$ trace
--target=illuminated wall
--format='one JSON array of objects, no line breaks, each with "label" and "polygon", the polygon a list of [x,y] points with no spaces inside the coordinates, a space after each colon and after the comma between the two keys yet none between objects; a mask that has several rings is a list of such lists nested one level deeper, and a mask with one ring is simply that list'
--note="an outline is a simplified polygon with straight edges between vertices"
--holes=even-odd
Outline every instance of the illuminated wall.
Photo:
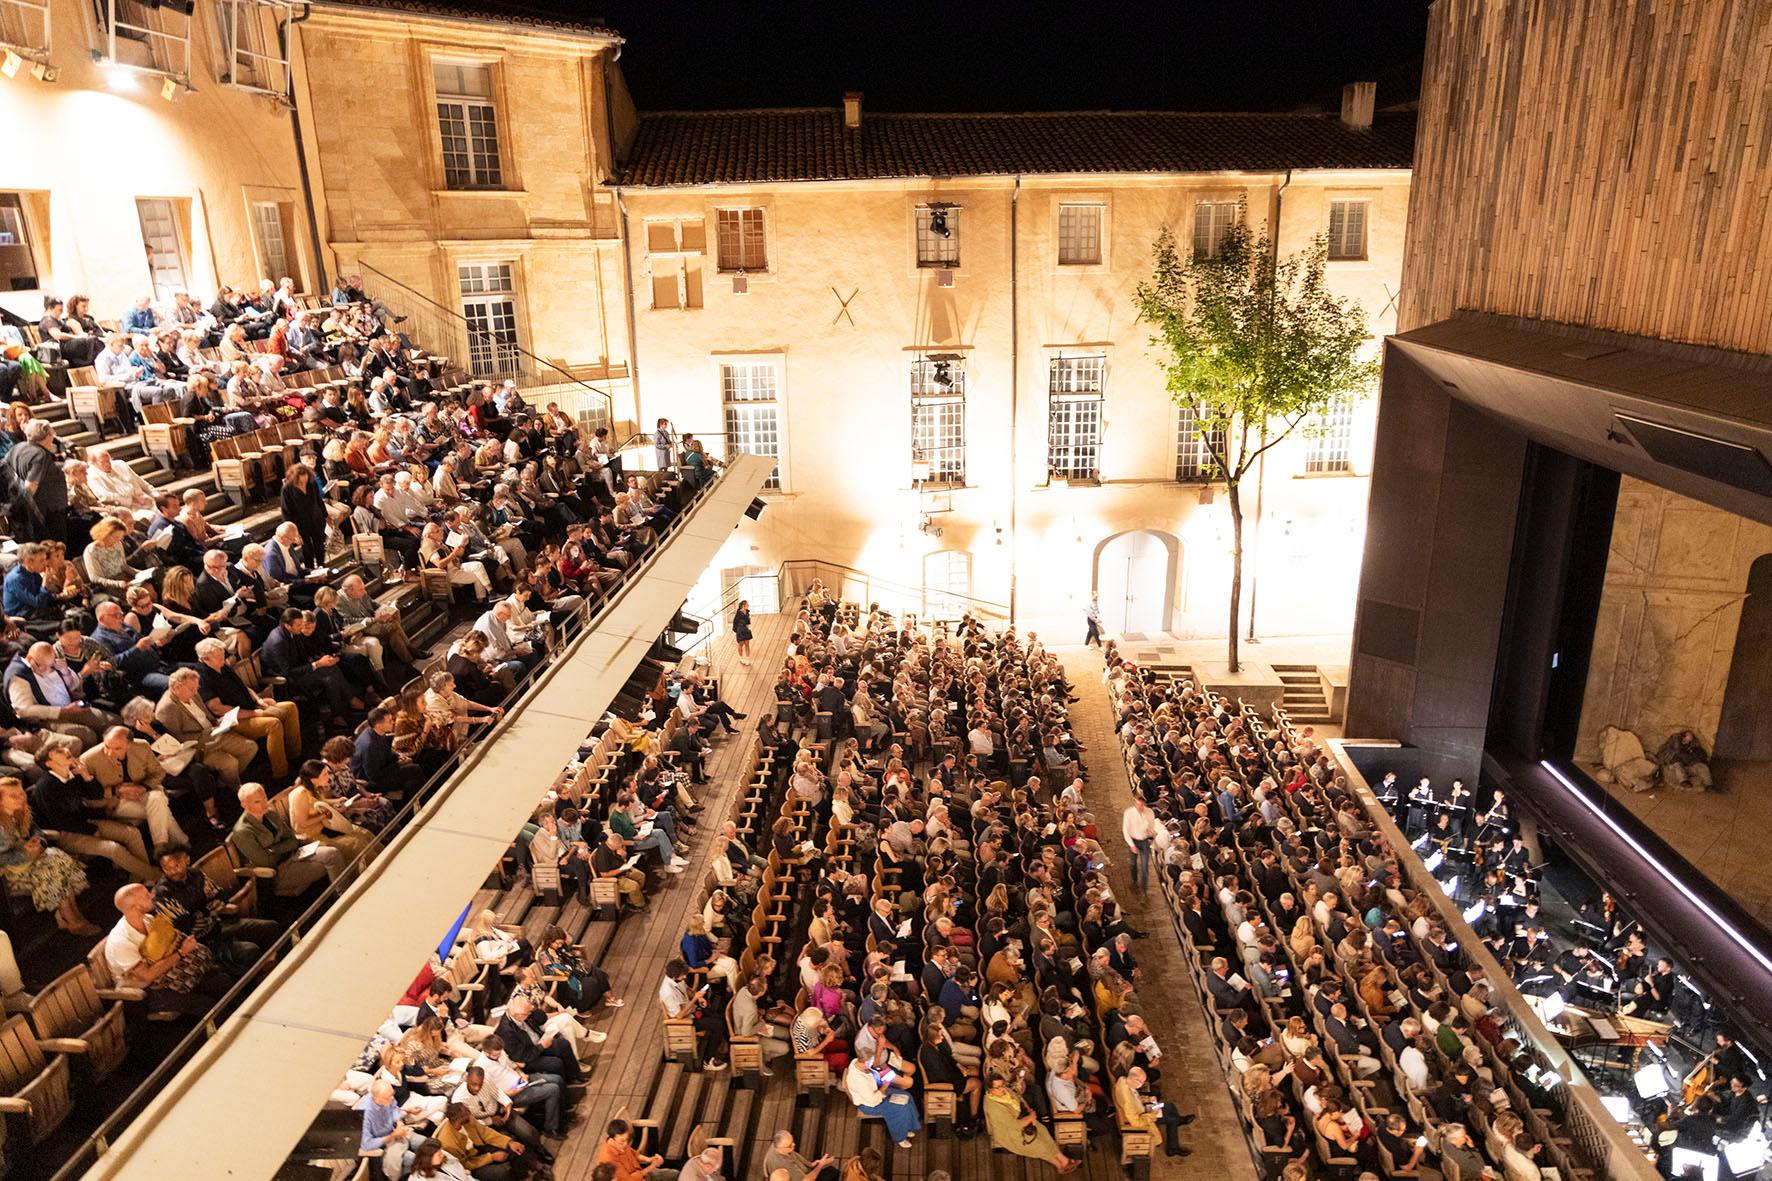
[{"label": "illuminated wall", "polygon": [[[1080,635],[1082,611],[1096,578],[1118,587],[1100,565],[1129,560],[1145,601],[1135,618],[1167,603],[1171,629],[1185,635],[1223,635],[1227,623],[1230,525],[1223,489],[1176,482],[1178,419],[1131,303],[1134,286],[1150,272],[1150,243],[1165,222],[1188,241],[1197,199],[1246,199],[1254,221],[1267,221],[1282,174],[1022,180],[1018,197],[1011,179],[813,183],[626,190],[643,420],[669,417],[682,430],[718,437],[725,429],[722,365],[769,363],[776,373],[784,484],[759,522],[744,524],[721,557],[722,566],[775,567],[782,559],[820,557],[914,586],[969,575],[972,595],[1006,605],[1013,592],[1018,618],[1067,639]],[[1350,474],[1305,475],[1306,444],[1295,439],[1271,451],[1261,489],[1262,523],[1249,566],[1258,573],[1259,627],[1264,634],[1339,634],[1349,630],[1361,547],[1374,406],[1369,399],[1355,410]],[[1280,249],[1294,252],[1325,227],[1330,197],[1356,193],[1371,199],[1368,261],[1330,263],[1333,288],[1361,299],[1376,337],[1392,331],[1408,186],[1407,172],[1296,173],[1281,206]],[[966,484],[940,498],[911,484],[911,365],[932,352],[958,353],[965,370]],[[1052,359],[1088,355],[1106,357],[1100,486],[1074,486],[1047,480],[1048,396]],[[719,209],[761,208],[766,224],[767,272],[746,274],[742,295],[717,267]],[[960,264],[949,288],[915,263],[914,209],[931,200],[959,205]],[[1079,201],[1102,206],[1104,252],[1096,266],[1057,265],[1058,206]],[[654,288],[654,274],[679,265],[671,235],[699,223],[705,235],[697,306],[672,306],[671,287]],[[1180,544],[1102,546],[1107,539],[1135,530],[1155,530]],[[1157,551],[1177,549],[1178,569],[1171,585]],[[918,530],[924,510],[948,505],[931,517],[940,539]],[[1255,517],[1254,479],[1245,484],[1246,513]],[[1016,223],[1013,286],[1009,228]]]},{"label": "illuminated wall", "polygon": [[[610,173],[611,140],[620,141],[633,116],[613,55],[614,36],[487,21],[433,18],[373,9],[327,6],[302,24],[297,91],[305,116],[315,124],[308,146],[328,252],[344,270],[362,270],[367,286],[415,318],[426,338],[454,339],[452,356],[467,357],[466,332],[455,316],[463,307],[462,266],[508,265],[516,334],[520,345],[576,376],[618,390],[618,418],[632,418],[627,382],[626,306],[615,201],[600,181]],[[490,111],[496,147],[454,164],[469,174],[452,176],[446,167],[439,104],[440,66],[468,65],[479,111]],[[538,379],[564,380],[557,372],[538,366]]]},{"label": "illuminated wall", "polygon": [[[60,74],[55,82],[38,81],[25,60],[12,78],[0,77],[0,123],[9,128],[9,148],[0,164],[0,193],[18,194],[38,276],[36,287],[5,283],[0,303],[35,322],[42,312],[41,292],[92,295],[94,315],[114,319],[152,288],[139,201],[157,201],[170,219],[153,218],[176,245],[176,260],[162,259],[161,280],[169,287],[181,271],[184,285],[207,302],[219,282],[254,287],[265,271],[266,238],[281,238],[287,269],[305,285],[314,272],[289,114],[271,98],[222,84],[217,76],[225,72],[213,5],[200,4],[191,23],[190,90],[180,87],[170,102],[161,97],[162,76],[96,63],[92,53],[108,48],[94,29],[93,5],[57,0],[51,6],[53,41],[45,58]],[[9,8],[4,28],[35,44],[37,28],[20,28],[18,15]],[[139,57],[139,46],[124,43],[121,57]],[[271,207],[255,224],[253,205]]]}]

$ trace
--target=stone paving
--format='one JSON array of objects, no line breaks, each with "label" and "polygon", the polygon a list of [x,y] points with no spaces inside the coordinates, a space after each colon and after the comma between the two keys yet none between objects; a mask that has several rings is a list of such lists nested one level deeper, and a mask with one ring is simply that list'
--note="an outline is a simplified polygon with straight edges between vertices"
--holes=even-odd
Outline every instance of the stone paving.
[{"label": "stone paving", "polygon": [[1164,910],[1166,903],[1160,887],[1153,882],[1145,896],[1131,882],[1129,853],[1119,835],[1122,812],[1131,802],[1130,787],[1119,752],[1113,714],[1102,680],[1103,664],[1098,649],[1058,649],[1078,700],[1069,713],[1076,737],[1088,749],[1083,757],[1091,777],[1085,789],[1110,860],[1110,880],[1133,926],[1150,934],[1133,947],[1142,975],[1137,990],[1141,1007],[1164,1054],[1162,1087],[1169,1101],[1198,1114],[1197,1122],[1182,1131],[1182,1143],[1194,1150],[1188,1158],[1168,1158],[1160,1150],[1153,1159],[1152,1178],[1215,1178],[1224,1181],[1255,1181],[1257,1175],[1247,1142],[1237,1122],[1227,1080],[1212,1051],[1207,1017],[1190,978],[1186,959]]}]

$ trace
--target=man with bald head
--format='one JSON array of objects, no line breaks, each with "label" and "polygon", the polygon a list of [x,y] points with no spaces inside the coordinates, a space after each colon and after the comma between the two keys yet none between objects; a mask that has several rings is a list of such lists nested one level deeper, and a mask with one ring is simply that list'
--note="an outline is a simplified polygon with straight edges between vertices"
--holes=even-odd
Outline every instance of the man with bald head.
[{"label": "man with bald head", "polygon": [[166,915],[157,914],[153,894],[144,884],[132,883],[116,890],[113,903],[121,916],[105,940],[103,957],[119,984],[146,989],[150,1010],[200,1016],[208,1012],[230,987],[230,980],[219,968],[210,951],[193,936],[180,936]]}]

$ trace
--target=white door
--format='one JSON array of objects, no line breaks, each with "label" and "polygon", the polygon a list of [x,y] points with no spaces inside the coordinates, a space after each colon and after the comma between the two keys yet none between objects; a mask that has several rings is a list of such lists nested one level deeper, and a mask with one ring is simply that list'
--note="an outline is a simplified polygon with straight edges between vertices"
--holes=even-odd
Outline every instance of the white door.
[{"label": "white door", "polygon": [[172,201],[164,199],[138,199],[137,204],[145,251],[156,299],[170,304],[175,293],[188,289],[179,229]]},{"label": "white door", "polygon": [[1141,531],[1117,536],[1102,549],[1097,560],[1096,585],[1104,627],[1112,633],[1160,633],[1165,628],[1164,611],[1170,575],[1170,555],[1160,536],[1153,532]]}]

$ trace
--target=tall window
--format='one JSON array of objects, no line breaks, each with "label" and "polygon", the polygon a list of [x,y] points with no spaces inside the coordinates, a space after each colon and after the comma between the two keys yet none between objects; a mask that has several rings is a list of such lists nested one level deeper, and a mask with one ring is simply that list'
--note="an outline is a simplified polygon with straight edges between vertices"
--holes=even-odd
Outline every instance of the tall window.
[{"label": "tall window", "polygon": [[1176,480],[1187,482],[1207,482],[1223,479],[1221,456],[1224,452],[1225,437],[1222,425],[1215,425],[1208,429],[1203,428],[1201,415],[1194,406],[1181,406],[1178,414]]},{"label": "tall window", "polygon": [[645,226],[648,264],[652,293],[651,307],[655,309],[699,308],[703,306],[702,275],[706,243],[704,221],[700,218],[648,221]]},{"label": "tall window", "polygon": [[759,208],[723,209],[717,211],[718,266],[722,272],[764,272],[768,267],[765,235],[764,212]]},{"label": "tall window", "polygon": [[38,267],[24,204],[19,193],[0,193],[0,289],[12,291],[27,291],[39,288]]},{"label": "tall window", "polygon": [[497,188],[502,184],[497,114],[494,106],[492,69],[489,65],[440,61],[432,63],[443,154],[446,188],[463,190]]},{"label": "tall window", "polygon": [[1363,260],[1367,258],[1367,239],[1366,234],[1368,202],[1364,200],[1331,200],[1328,236],[1328,257],[1333,260]]},{"label": "tall window", "polygon": [[279,202],[252,202],[252,214],[263,276],[276,282],[290,273],[282,213]]},{"label": "tall window", "polygon": [[965,392],[966,376],[962,361],[954,360],[917,360],[911,367],[911,425],[913,465],[927,464],[929,482],[963,484],[965,480]]},{"label": "tall window", "polygon": [[281,49],[273,6],[249,0],[219,0],[214,6],[217,34],[215,45],[217,81],[232,87],[282,95],[288,88],[288,57]]},{"label": "tall window", "polygon": [[971,596],[971,555],[968,551],[944,550],[925,555],[923,567],[923,614],[930,619],[957,619],[966,609],[965,599]]},{"label": "tall window", "polygon": [[458,270],[462,301],[462,313],[468,324],[469,369],[475,377],[505,376],[518,372],[520,357],[517,347],[517,324],[514,294],[513,264],[509,262],[460,263]]},{"label": "tall window", "polygon": [[951,204],[919,205],[916,211],[916,231],[917,263],[919,267],[958,268],[960,259],[960,207]]},{"label": "tall window", "polygon": [[1225,234],[1237,220],[1240,203],[1233,201],[1200,201],[1195,203],[1194,216],[1193,251],[1196,259],[1216,259]]},{"label": "tall window", "polygon": [[1098,204],[1061,204],[1059,211],[1059,242],[1058,261],[1060,265],[1098,265],[1102,259],[1102,223],[1103,207]]},{"label": "tall window", "polygon": [[1353,424],[1353,400],[1347,397],[1337,397],[1312,425],[1307,437],[1309,441],[1305,468],[1306,474],[1345,473],[1351,471],[1351,455]]},{"label": "tall window", "polygon": [[1052,477],[1071,479],[1093,479],[1099,476],[1105,356],[1100,355],[1053,358],[1051,364],[1049,382],[1049,472]]},{"label": "tall window", "polygon": [[775,457],[779,461],[764,484],[766,488],[779,489],[781,485],[779,460],[780,444],[778,409],[778,365],[773,362],[742,362],[721,365],[722,396],[725,410],[726,443],[729,453],[741,452]]},{"label": "tall window", "polygon": [[183,205],[170,199],[138,198],[136,202],[146,256],[156,300],[169,302],[176,293],[188,289],[184,256]]}]

